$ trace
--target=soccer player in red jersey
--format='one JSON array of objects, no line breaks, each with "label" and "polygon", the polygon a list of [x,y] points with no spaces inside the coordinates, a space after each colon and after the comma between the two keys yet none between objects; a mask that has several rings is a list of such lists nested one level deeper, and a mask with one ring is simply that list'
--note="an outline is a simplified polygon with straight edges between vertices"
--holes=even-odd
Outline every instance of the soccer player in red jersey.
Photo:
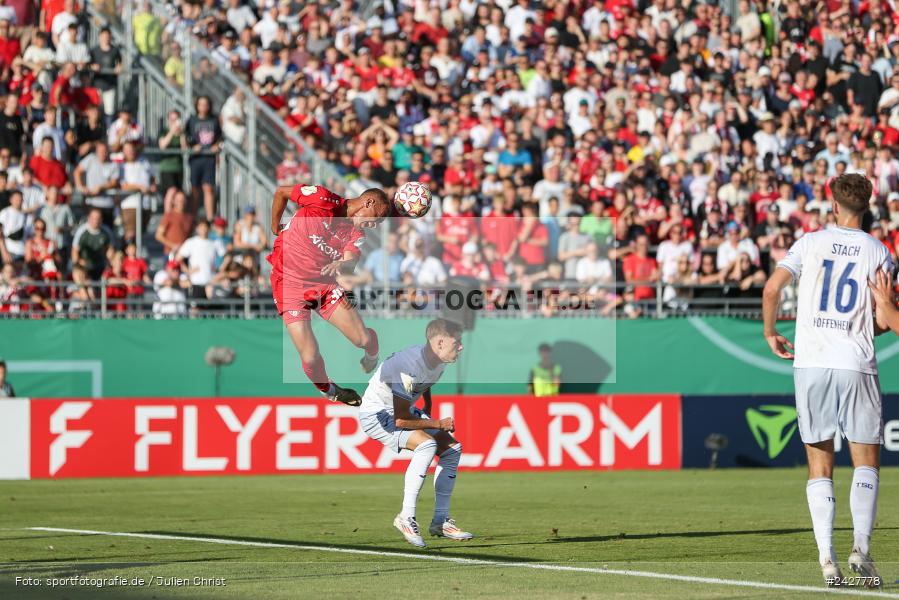
[{"label": "soccer player in red jersey", "polygon": [[[356,391],[338,386],[328,377],[311,324],[311,314],[313,310],[337,328],[352,344],[366,351],[361,363],[364,373],[370,373],[378,363],[378,339],[374,330],[366,327],[357,311],[346,299],[346,292],[335,280],[339,273],[352,271],[360,255],[365,229],[375,227],[389,214],[389,203],[385,191],[376,188],[368,189],[355,199],[345,199],[322,186],[299,185],[278,187],[273,198],[271,229],[277,238],[268,260],[273,266],[271,281],[274,301],[301,359],[304,372],[326,398],[357,407],[362,400]],[[283,228],[280,221],[289,200],[298,204],[297,212]]]}]

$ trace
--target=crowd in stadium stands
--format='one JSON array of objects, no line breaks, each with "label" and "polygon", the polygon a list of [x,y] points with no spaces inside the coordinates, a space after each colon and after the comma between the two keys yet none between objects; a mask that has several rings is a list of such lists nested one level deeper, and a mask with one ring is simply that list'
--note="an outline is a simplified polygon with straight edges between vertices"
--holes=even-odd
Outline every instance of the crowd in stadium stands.
[{"label": "crowd in stadium stands", "polygon": [[[232,227],[215,213],[216,151],[226,125],[212,115],[210,99],[198,97],[193,115],[171,114],[159,140],[148,140],[128,105],[117,98],[117,78],[122,68],[122,54],[113,44],[110,29],[100,30],[96,46],[86,45],[89,22],[75,0],[0,0],[0,232],[0,312],[58,312],[78,314],[96,307],[103,294],[111,311],[125,311],[129,304],[156,299],[152,310],[161,315],[186,313],[193,300],[242,295],[248,285],[259,291],[259,258],[268,243],[264,230],[255,222],[251,211]],[[147,233],[153,197],[159,199],[163,214],[153,234],[165,256],[162,268],[151,278],[147,257],[137,255],[138,225]],[[191,198],[183,192],[183,150],[190,150]],[[153,165],[143,156],[149,147],[161,156]],[[198,219],[201,209],[208,221]]]},{"label": "crowd in stadium stands", "polygon": [[[135,7],[134,32],[138,52],[158,57],[173,85],[183,84],[187,67],[181,53],[187,35],[196,35],[213,55],[212,69],[230,69],[350,181],[347,196],[376,185],[391,192],[404,181],[424,181],[433,189],[435,204],[427,218],[403,224],[384,249],[372,252],[346,286],[374,285],[386,279],[424,287],[458,277],[528,287],[574,284],[637,316],[641,300],[654,300],[661,281],[668,306],[687,306],[698,297],[757,295],[767,273],[800,235],[833,225],[827,181],[842,172],[864,172],[872,182],[870,231],[894,253],[899,233],[899,11],[891,3],[795,0],[726,2],[658,0],[401,0],[377,2],[374,14],[364,20],[351,0],[304,2],[292,0],[175,0],[159,15],[148,2]],[[118,269],[125,274],[125,293],[149,284],[140,258],[128,255],[141,195],[163,195],[164,214],[155,236],[175,261],[154,277],[166,295],[180,299],[229,292],[239,287],[233,271],[258,279],[258,253],[269,241],[251,213],[231,230],[216,218],[211,231],[196,216],[215,217],[216,150],[223,136],[246,145],[246,100],[238,88],[229,98],[199,99],[193,116],[171,114],[158,148],[190,148],[191,198],[181,191],[181,160],[165,159],[152,179],[140,155],[146,141],[132,114],[115,112],[114,81],[119,58],[107,40],[87,49],[74,1],[44,0],[39,12],[19,14],[28,0],[0,0],[0,60],[0,82],[8,97],[0,124],[0,182],[6,254],[44,277],[59,277],[72,244],[71,280],[84,281]],[[274,175],[280,184],[311,183],[300,153],[288,151]],[[67,205],[77,191],[95,208],[78,228]],[[21,273],[7,267],[0,279],[0,293]],[[75,283],[65,293],[90,295],[87,286]],[[604,291],[615,280],[628,284],[625,290]],[[55,262],[47,248],[65,250]]]},{"label": "crowd in stadium stands", "polygon": [[[730,3],[614,0],[533,2],[529,0],[400,2],[378,3],[375,15],[363,21],[351,1],[311,3],[231,0],[225,4],[172,2],[168,34],[186,27],[198,33],[221,65],[244,75],[258,95],[351,180],[351,193],[376,185],[391,189],[409,179],[428,182],[438,200],[430,231],[416,224],[417,235],[391,238],[390,278],[423,285],[461,274],[490,280],[517,279],[525,285],[556,277],[588,286],[611,281],[727,285],[731,295],[757,294],[767,272],[799,235],[832,225],[826,181],[839,173],[864,171],[873,182],[871,231],[893,251],[899,223],[899,69],[899,14],[890,3],[825,1],[749,2]],[[385,277],[378,252],[348,284],[362,284]],[[708,290],[670,287],[665,301],[676,304]],[[653,286],[636,286],[628,291],[637,300],[656,297]],[[479,226],[464,222],[463,216],[483,217]]]}]

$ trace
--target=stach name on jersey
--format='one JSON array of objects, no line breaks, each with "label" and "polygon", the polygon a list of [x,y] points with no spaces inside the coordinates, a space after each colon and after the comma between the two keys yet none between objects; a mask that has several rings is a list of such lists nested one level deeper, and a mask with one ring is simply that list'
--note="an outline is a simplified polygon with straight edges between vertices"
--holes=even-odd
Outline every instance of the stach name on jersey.
[{"label": "stach name on jersey", "polygon": [[841,244],[835,243],[832,246],[832,254],[839,256],[851,256],[856,257],[860,255],[861,247],[859,246],[849,246]]}]

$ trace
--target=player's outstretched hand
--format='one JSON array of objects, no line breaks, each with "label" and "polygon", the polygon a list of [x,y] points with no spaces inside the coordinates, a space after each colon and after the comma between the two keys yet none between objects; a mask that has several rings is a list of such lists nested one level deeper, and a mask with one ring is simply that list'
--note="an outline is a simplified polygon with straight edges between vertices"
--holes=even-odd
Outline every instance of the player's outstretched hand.
[{"label": "player's outstretched hand", "polygon": [[793,348],[793,344],[786,338],[777,332],[775,330],[774,334],[765,336],[767,343],[774,354],[779,357],[786,360],[791,360],[795,357],[791,351]]},{"label": "player's outstretched hand", "polygon": [[344,265],[346,261],[338,260],[324,266],[321,270],[321,275],[326,276],[333,276],[335,277],[341,273],[341,269]]},{"label": "player's outstretched hand", "polygon": [[883,307],[890,306],[894,306],[894,296],[891,278],[885,271],[878,270],[874,280],[869,280],[869,286],[873,293],[876,304]]},{"label": "player's outstretched hand", "polygon": [[446,418],[440,419],[439,424],[439,428],[443,431],[452,433],[455,429],[454,424],[454,420],[451,416]]}]

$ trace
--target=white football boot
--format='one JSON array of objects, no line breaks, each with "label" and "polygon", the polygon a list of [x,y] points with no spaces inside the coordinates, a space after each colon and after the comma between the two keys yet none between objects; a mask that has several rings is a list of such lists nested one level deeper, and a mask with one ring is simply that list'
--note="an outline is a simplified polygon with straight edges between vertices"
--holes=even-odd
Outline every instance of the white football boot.
[{"label": "white football boot", "polygon": [[848,557],[848,563],[849,569],[860,577],[870,579],[864,582],[865,587],[873,588],[877,588],[881,587],[881,579],[874,562],[870,555],[863,554],[855,547]]},{"label": "white football boot", "polygon": [[415,518],[413,517],[406,518],[401,515],[397,515],[394,520],[394,527],[398,529],[403,535],[407,542],[416,547],[422,548],[427,547],[420,533],[420,528]]},{"label": "white football boot", "polygon": [[827,586],[830,587],[839,587],[843,578],[841,571],[838,565],[831,560],[827,560],[821,567],[823,577]]},{"label": "white football boot", "polygon": [[472,533],[463,531],[458,527],[453,519],[448,518],[442,523],[431,523],[429,529],[429,533],[433,536],[446,538],[458,541],[467,541],[474,537]]}]

